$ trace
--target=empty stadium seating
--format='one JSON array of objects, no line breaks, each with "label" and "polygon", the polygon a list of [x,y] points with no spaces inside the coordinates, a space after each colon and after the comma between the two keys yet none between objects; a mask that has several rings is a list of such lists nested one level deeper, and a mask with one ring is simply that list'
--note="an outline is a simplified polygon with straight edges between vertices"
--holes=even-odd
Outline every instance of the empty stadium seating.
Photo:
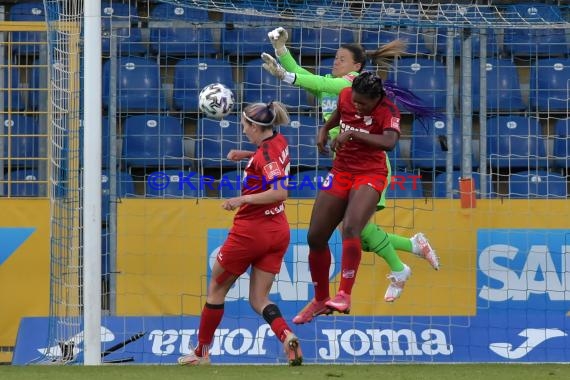
[{"label": "empty stadium seating", "polygon": [[319,154],[316,145],[316,140],[318,128],[321,125],[317,116],[294,115],[290,115],[291,119],[290,125],[281,127],[280,132],[286,137],[289,144],[289,154],[292,167],[299,166],[301,167],[324,168],[332,166],[332,162],[331,157],[325,155]]},{"label": "empty stadium seating", "polygon": [[279,21],[274,18],[245,14],[224,13],[224,20],[225,26],[221,32],[222,51],[224,55],[258,56],[263,52],[273,52],[273,48],[270,42],[267,34],[276,27],[279,26]]},{"label": "empty stadium seating", "polygon": [[4,181],[12,181],[4,183],[4,195],[12,197],[35,197],[46,194],[40,194],[40,188],[38,171],[34,169],[22,169],[18,170],[13,170],[4,175]]},{"label": "empty stadium seating", "polygon": [[[45,33],[40,32],[20,31],[12,32],[11,38],[13,45],[13,53],[17,55],[37,55],[40,50],[40,45],[46,43]],[[9,10],[7,19],[10,21],[22,21],[45,22],[44,6],[43,2],[40,1],[36,2],[19,2],[11,6]]]},{"label": "empty stadium seating", "polygon": [[223,84],[235,92],[235,83],[234,83],[231,63],[227,61],[210,58],[188,58],[178,62],[175,67],[174,77],[173,100],[175,107],[184,112],[198,112],[198,97],[200,90],[208,84],[218,82]]},{"label": "empty stadium seating", "polygon": [[[22,96],[22,92],[23,91],[19,90],[20,84],[20,76],[19,71],[17,67],[11,67],[7,68],[2,68],[4,79],[5,88],[0,89],[0,95],[2,98],[0,101],[2,101],[4,110],[22,110],[26,107]],[[11,89],[7,90],[9,86]]]},{"label": "empty stadium seating", "polygon": [[225,167],[235,169],[237,163],[226,159],[227,155],[230,150],[240,148],[240,142],[247,138],[242,137],[240,119],[237,115],[232,114],[221,120],[215,120],[203,118],[199,120],[197,136],[198,138],[195,144],[195,156],[200,162],[201,168],[221,168]]},{"label": "empty stadium seating", "polygon": [[207,185],[201,182],[204,179],[200,177],[194,172],[185,172],[181,170],[167,170],[156,173],[150,173],[145,182],[145,196],[149,198],[196,198],[205,195],[204,191]]},{"label": "empty stadium seating", "polygon": [[[443,172],[436,175],[432,184],[433,194],[435,198],[447,198],[447,173]],[[451,179],[452,198],[457,199],[460,197],[459,188],[459,181],[461,177],[461,171],[457,170],[452,172],[451,176],[452,180]],[[475,190],[479,199],[481,196],[481,180],[482,174],[478,172],[472,172],[471,178],[473,179]],[[488,198],[493,197],[496,195],[493,184],[492,179],[490,175],[485,175],[487,184],[485,192],[485,197]]]},{"label": "empty stadium seating", "polygon": [[289,198],[310,199],[315,199],[319,190],[325,188],[329,185],[325,182],[329,172],[326,170],[306,170],[304,171],[299,171],[297,175],[291,177],[288,184],[289,189]]},{"label": "empty stadium seating", "polygon": [[219,196],[222,198],[229,198],[239,196],[241,193],[241,182],[244,175],[243,171],[232,170],[223,174],[218,182],[216,186],[219,192]]},{"label": "empty stadium seating", "polygon": [[305,109],[309,107],[307,100],[306,90],[281,82],[262,68],[262,59],[255,59],[248,62],[244,67],[243,100],[246,103],[250,103],[261,102],[268,103],[274,100],[278,100],[291,108],[297,109],[301,108]]},{"label": "empty stadium seating", "polygon": [[[519,24],[525,23],[529,25],[536,24],[534,28],[525,29],[517,28],[507,28],[504,32],[504,46],[506,51],[514,55],[525,56],[543,55],[548,56],[568,54],[570,50],[570,44],[567,42],[565,30],[561,28],[550,28],[544,22],[561,23],[564,19],[559,8],[552,5],[532,3],[523,4],[512,4],[505,7],[502,12],[503,17]],[[542,28],[536,27],[539,23],[546,26]]]},{"label": "empty stadium seating", "polygon": [[392,174],[391,182],[386,191],[386,199],[412,198],[424,198],[423,182],[419,174],[410,172],[394,171]]},{"label": "empty stadium seating", "polygon": [[530,77],[530,90],[529,103],[531,108],[539,111],[548,112],[567,112],[570,106],[570,59],[566,58],[546,58],[544,59],[538,59],[531,68]]},{"label": "empty stadium seating", "polygon": [[[151,22],[149,23],[151,48],[153,52],[162,55],[205,56],[217,53],[217,50],[213,35],[213,31],[209,28],[204,26],[209,19],[208,12],[202,9],[194,9],[177,5],[165,3],[161,3],[154,6],[151,12]],[[164,25],[166,20],[168,25]]]},{"label": "empty stadium seating", "polygon": [[526,171],[511,174],[509,180],[509,198],[544,198],[553,199],[560,198],[565,199],[568,195],[566,177],[561,175],[540,170],[535,171]]},{"label": "empty stadium seating", "polygon": [[2,134],[6,135],[3,146],[3,158],[11,158],[5,162],[5,166],[11,168],[38,168],[39,139],[38,134],[39,133],[37,119],[31,116],[17,115],[12,115],[11,118],[7,118],[3,119],[3,123]]},{"label": "empty stadium seating", "polygon": [[108,55],[111,51],[111,36],[116,37],[118,54],[123,55],[133,55],[145,53],[147,49],[143,43],[141,29],[138,25],[140,21],[137,8],[133,3],[129,4],[117,2],[102,2],[101,10],[102,34],[102,53]]},{"label": "empty stadium seating", "polygon": [[561,119],[556,122],[555,128],[555,132],[553,148],[554,162],[554,166],[558,168],[565,169],[567,172],[570,167],[570,119]]},{"label": "empty stadium seating", "polygon": [[[440,61],[424,58],[402,58],[397,61],[397,70],[391,70],[389,74],[389,79],[394,81],[400,86],[411,90],[428,106],[432,107],[437,110],[442,110],[446,108],[447,87],[446,70],[444,65]],[[405,108],[402,108],[402,112],[405,112]]]},{"label": "empty stadium seating", "polygon": [[[28,93],[28,99],[27,106],[31,110],[37,110],[40,106],[40,99],[43,95],[47,100],[47,91],[44,89],[47,89],[47,67],[40,65],[39,61],[35,61],[30,71],[28,79],[28,86],[30,89]],[[45,106],[48,101],[43,100]]]},{"label": "empty stadium seating", "polygon": [[321,56],[334,56],[341,45],[347,43],[354,43],[355,41],[353,31],[345,28],[350,24],[345,24],[343,28],[333,27],[311,28],[296,28],[292,30],[292,46],[300,49],[303,54],[313,54]]},{"label": "empty stadium seating", "polygon": [[[486,83],[486,107],[487,111],[509,112],[524,110],[526,107],[523,101],[518,71],[517,67],[511,60],[496,58],[487,58],[485,67]],[[472,89],[473,93],[472,102],[472,109],[476,112],[481,110],[480,97],[480,80],[481,76],[480,67],[481,59],[474,59],[472,62]]]},{"label": "empty stadium seating", "polygon": [[499,54],[500,50],[493,28],[485,28],[486,38],[486,45],[483,47],[485,51],[481,52],[481,29],[477,27],[471,28],[460,28],[463,26],[484,25],[493,25],[496,21],[497,15],[493,8],[489,7],[467,7],[461,4],[442,4],[439,8],[438,21],[443,24],[448,23],[452,23],[456,28],[441,27],[437,28],[434,40],[436,53],[442,55],[447,54],[447,41],[450,29],[453,41],[453,52],[455,56],[461,56],[463,53],[463,42],[468,35],[471,39],[471,56],[476,57],[484,54],[487,56],[493,56]]},{"label": "empty stadium seating", "polygon": [[129,167],[147,167],[164,168],[173,167],[181,169],[184,165],[183,148],[183,133],[181,123],[179,119],[172,116],[146,114],[131,116],[125,120],[122,153],[125,164]]},{"label": "empty stadium seating", "polygon": [[[414,168],[427,169],[441,168],[446,166],[447,153],[451,145],[453,155],[452,159],[453,167],[458,169],[461,165],[463,160],[462,145],[462,126],[460,118],[455,118],[453,121],[452,141],[448,141],[447,130],[447,121],[444,119],[415,119],[412,125],[411,148],[411,163]],[[473,166],[477,166],[476,162],[472,156]]]},{"label": "empty stadium seating", "polygon": [[136,57],[117,57],[117,73],[111,73],[111,60],[106,60],[103,65],[103,92],[102,101],[104,107],[109,107],[110,97],[110,80],[116,81],[117,97],[117,107],[121,112],[138,111],[151,112],[165,109],[166,104],[162,88],[162,82],[160,74],[160,68],[156,61],[150,58]]},{"label": "empty stadium seating", "polygon": [[489,163],[491,167],[503,169],[528,169],[544,167],[546,164],[546,150],[544,138],[538,119],[521,116],[510,115],[494,117],[487,120],[487,150],[489,159]]},{"label": "empty stadium seating", "polygon": [[431,52],[425,44],[421,34],[416,28],[403,28],[387,29],[381,26],[363,29],[361,36],[361,43],[364,48],[368,50],[375,50],[384,45],[396,39],[399,39],[407,43],[405,53],[414,54],[430,54]]}]

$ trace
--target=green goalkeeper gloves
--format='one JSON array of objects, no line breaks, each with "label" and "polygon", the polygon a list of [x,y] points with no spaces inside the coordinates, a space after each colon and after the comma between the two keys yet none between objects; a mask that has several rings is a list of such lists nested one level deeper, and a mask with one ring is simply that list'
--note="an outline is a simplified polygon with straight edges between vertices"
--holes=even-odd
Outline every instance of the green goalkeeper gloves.
[{"label": "green goalkeeper gloves", "polygon": [[275,53],[277,57],[284,55],[287,51],[285,44],[288,39],[288,34],[286,30],[282,27],[278,27],[268,33],[269,40],[270,40],[275,50]]},{"label": "green goalkeeper gloves", "polygon": [[289,84],[294,84],[296,77],[296,75],[287,71],[270,55],[266,53],[262,53],[261,57],[264,62],[262,65],[263,69],[264,69],[272,75],[280,80],[284,81]]}]

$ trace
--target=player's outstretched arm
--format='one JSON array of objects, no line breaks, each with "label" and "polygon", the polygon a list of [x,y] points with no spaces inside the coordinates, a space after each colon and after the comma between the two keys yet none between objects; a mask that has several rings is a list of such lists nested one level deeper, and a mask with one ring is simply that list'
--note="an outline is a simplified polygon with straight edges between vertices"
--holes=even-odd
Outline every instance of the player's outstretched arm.
[{"label": "player's outstretched arm", "polygon": [[233,149],[228,152],[227,157],[228,160],[237,161],[243,160],[244,159],[248,159],[254,155],[254,152],[245,150],[239,150]]}]

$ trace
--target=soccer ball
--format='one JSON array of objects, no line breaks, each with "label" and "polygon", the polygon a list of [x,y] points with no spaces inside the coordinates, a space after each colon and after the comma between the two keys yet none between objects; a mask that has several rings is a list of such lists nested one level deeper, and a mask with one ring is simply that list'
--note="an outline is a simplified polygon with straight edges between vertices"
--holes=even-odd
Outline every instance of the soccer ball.
[{"label": "soccer ball", "polygon": [[220,83],[214,83],[206,86],[202,89],[199,95],[199,108],[207,117],[215,119],[221,119],[229,114],[233,109],[235,99],[232,91],[224,85]]}]

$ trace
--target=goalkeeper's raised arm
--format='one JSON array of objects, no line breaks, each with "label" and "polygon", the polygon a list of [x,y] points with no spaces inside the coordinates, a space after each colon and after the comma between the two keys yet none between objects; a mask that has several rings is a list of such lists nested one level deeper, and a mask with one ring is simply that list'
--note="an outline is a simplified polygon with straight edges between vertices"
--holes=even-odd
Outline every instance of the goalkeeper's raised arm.
[{"label": "goalkeeper's raised arm", "polygon": [[[313,74],[299,65],[295,60],[287,48],[288,33],[284,28],[279,27],[268,33],[268,36],[275,50],[278,61],[266,52],[261,55],[264,61],[263,67],[274,76],[290,84],[303,88],[312,93],[319,99],[323,112],[323,118],[326,120],[336,105],[336,98],[342,89],[351,85],[352,81],[364,68],[368,57],[366,52],[360,44],[342,44],[336,53],[331,74],[319,75]],[[405,50],[406,44],[398,39],[381,47],[369,55],[382,69],[390,65],[391,59],[402,54]]]}]

